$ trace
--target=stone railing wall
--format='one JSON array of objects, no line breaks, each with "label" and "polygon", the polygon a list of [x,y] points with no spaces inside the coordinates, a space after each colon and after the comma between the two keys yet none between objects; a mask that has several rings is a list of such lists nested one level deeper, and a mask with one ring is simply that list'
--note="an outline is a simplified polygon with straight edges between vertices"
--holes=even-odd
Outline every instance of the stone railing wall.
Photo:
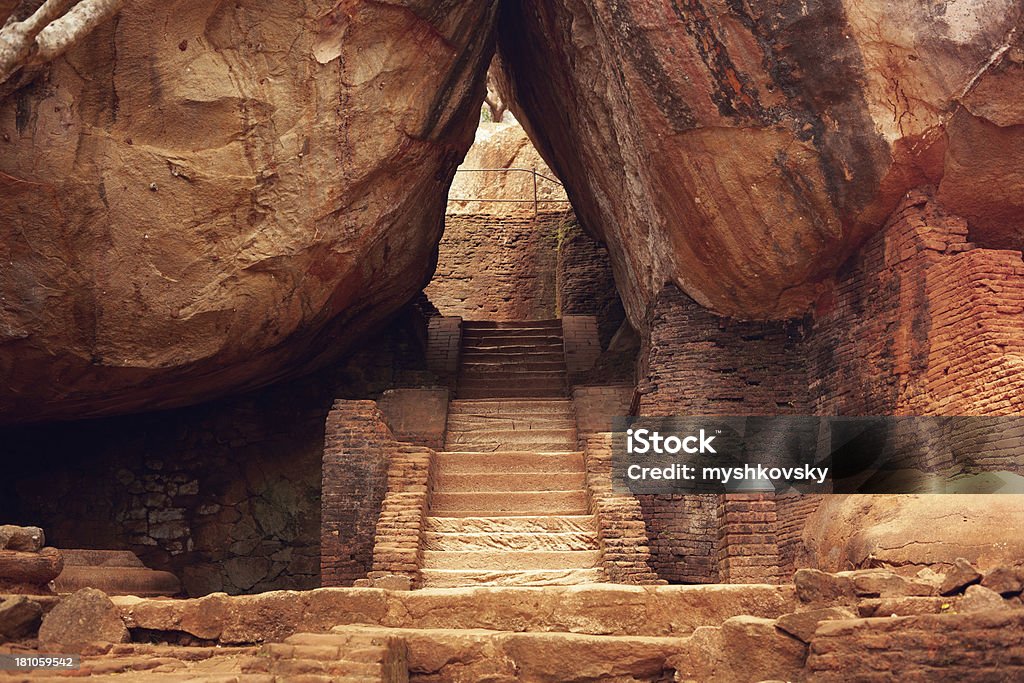
[{"label": "stone railing wall", "polygon": [[421,538],[425,518],[429,508],[431,487],[436,460],[432,448],[401,444],[392,458],[388,471],[387,490],[376,527],[376,536],[373,551],[373,569],[368,576],[371,581],[378,582],[384,577],[399,576],[408,578],[410,587],[419,586],[422,561]]},{"label": "stone railing wall", "polygon": [[587,487],[591,508],[597,519],[602,551],[602,566],[608,580],[614,583],[635,584],[654,584],[663,583],[649,566],[650,556],[646,527],[636,497],[629,494],[619,494],[612,491],[611,474],[611,433],[593,433],[586,437],[584,451]]},{"label": "stone railing wall", "polygon": [[387,489],[389,466],[399,447],[375,402],[367,400],[337,400],[327,417],[322,468],[321,551],[321,586],[348,586],[366,576],[371,569],[376,529]]}]

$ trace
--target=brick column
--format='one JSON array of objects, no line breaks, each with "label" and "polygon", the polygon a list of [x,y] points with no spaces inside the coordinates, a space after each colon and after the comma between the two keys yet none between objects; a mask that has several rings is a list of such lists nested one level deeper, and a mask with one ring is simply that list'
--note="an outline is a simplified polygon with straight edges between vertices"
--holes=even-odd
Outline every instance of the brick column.
[{"label": "brick column", "polygon": [[427,360],[428,368],[450,389],[454,389],[458,371],[461,344],[462,324],[462,317],[434,316],[428,322],[428,339]]},{"label": "brick column", "polygon": [[602,566],[608,580],[613,583],[632,584],[665,584],[651,569],[647,532],[637,498],[629,494],[613,493],[611,479],[611,433],[593,433],[587,436],[584,451],[588,497],[597,520],[602,548]]},{"label": "brick column", "polygon": [[392,459],[388,472],[387,490],[377,524],[373,554],[373,570],[369,575],[370,580],[378,580],[389,575],[408,577],[410,586],[418,586],[420,582],[419,571],[422,565],[421,536],[428,508],[435,461],[433,450],[429,448],[402,444]]},{"label": "brick column", "polygon": [[716,554],[720,583],[779,583],[782,574],[779,549],[777,544],[778,524],[775,495],[770,494],[727,494],[719,496],[718,513],[718,532]]},{"label": "brick column", "polygon": [[337,400],[327,417],[322,472],[321,562],[321,586],[349,586],[356,580],[365,577],[371,568],[375,532],[386,490],[389,463],[398,446],[375,403],[367,400],[359,401]]}]

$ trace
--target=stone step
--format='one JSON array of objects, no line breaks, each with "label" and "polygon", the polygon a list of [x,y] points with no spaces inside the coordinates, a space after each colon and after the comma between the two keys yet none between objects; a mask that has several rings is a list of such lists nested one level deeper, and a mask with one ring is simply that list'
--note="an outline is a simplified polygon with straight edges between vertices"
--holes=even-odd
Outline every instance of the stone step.
[{"label": "stone step", "polygon": [[563,372],[537,371],[520,371],[512,369],[496,373],[475,373],[463,371],[458,377],[458,388],[497,387],[521,388],[525,385],[529,387],[556,388],[562,388],[566,386],[566,378]]},{"label": "stone step", "polygon": [[448,474],[495,473],[526,473],[551,472],[584,471],[583,452],[563,450],[559,452],[512,451],[474,452],[453,451],[436,453],[438,471]]},{"label": "stone step", "polygon": [[602,553],[598,550],[566,551],[512,551],[499,549],[479,551],[449,551],[427,550],[423,552],[422,569],[484,570],[516,570],[571,569],[593,568],[599,565]]},{"label": "stone step", "polygon": [[565,350],[561,342],[533,342],[526,340],[519,342],[507,339],[487,339],[489,340],[470,341],[463,344],[460,358],[469,357],[479,353],[495,353],[513,358],[518,358],[524,354],[537,353],[559,353],[565,358]]},{"label": "stone step", "polygon": [[522,387],[510,388],[499,386],[497,387],[475,387],[465,388],[459,387],[456,391],[456,397],[463,399],[523,398],[543,398],[547,397],[554,398],[568,396],[568,387],[552,388],[540,388]]},{"label": "stone step", "polygon": [[496,330],[485,330],[477,328],[462,328],[463,344],[468,340],[512,339],[541,339],[547,341],[562,341],[562,330],[553,328],[503,328]]},{"label": "stone step", "polygon": [[530,327],[562,330],[562,322],[560,318],[553,318],[551,319],[528,320],[522,321],[490,321],[464,320],[462,324],[464,329],[517,329],[526,327]]},{"label": "stone step", "polygon": [[577,438],[576,428],[572,427],[557,429],[548,429],[544,428],[532,429],[473,429],[465,431],[458,429],[447,429],[446,442],[451,445],[474,443],[503,443],[518,444],[538,442],[547,443],[551,442],[564,441],[567,450],[575,445]]},{"label": "stone step", "polygon": [[[304,591],[276,591],[240,596],[214,594],[199,598],[170,600],[112,597],[129,629],[165,632],[172,636],[188,633],[203,640],[213,640],[223,645],[275,641],[297,632],[326,631],[339,624],[358,623],[448,629],[484,628],[515,631],[572,631],[578,633],[656,635],[687,634],[702,626],[720,626],[725,620],[741,614],[773,619],[799,609],[793,585],[754,585],[724,584],[641,586],[591,583],[579,586],[522,588],[497,586],[403,591],[368,588],[323,588]],[[578,570],[589,573],[592,580],[602,580],[594,570]]]},{"label": "stone step", "polygon": [[475,375],[500,376],[504,374],[545,373],[553,373],[559,376],[564,376],[567,370],[563,360],[539,360],[519,357],[512,359],[506,357],[499,360],[462,359],[461,366],[462,375]]},{"label": "stone step", "polygon": [[83,588],[95,588],[109,595],[136,595],[142,597],[173,596],[179,593],[181,589],[178,578],[170,572],[150,569],[146,567],[66,565],[54,581],[55,591],[62,594],[73,593]]},{"label": "stone step", "polygon": [[457,385],[458,389],[487,388],[528,389],[534,388],[549,389],[559,389],[566,388],[566,380],[563,373],[533,372],[514,373],[510,372],[497,375],[468,375],[464,373],[459,375]]},{"label": "stone step", "polygon": [[581,471],[568,471],[525,473],[511,475],[504,473],[449,474],[440,469],[434,483],[434,492],[466,492],[529,491],[551,491],[584,489],[586,485],[586,474]]},{"label": "stone step", "polygon": [[429,534],[479,535],[498,534],[533,534],[556,533],[588,534],[596,532],[597,526],[596,519],[591,515],[549,515],[551,516],[475,517],[462,517],[458,518],[435,516],[425,518],[424,531]]},{"label": "stone step", "polygon": [[483,349],[468,348],[464,350],[459,361],[464,365],[479,363],[517,364],[522,363],[554,363],[560,365],[562,370],[566,370],[564,354],[561,350],[553,351],[541,350],[502,351]]},{"label": "stone step", "polygon": [[549,569],[514,571],[421,569],[422,584],[423,588],[454,588],[472,586],[515,586],[519,587],[556,586],[564,586],[580,584],[599,583],[605,580],[603,572],[600,568],[586,568],[582,569]]},{"label": "stone step", "polygon": [[544,398],[542,399],[456,399],[449,402],[449,416],[462,414],[481,415],[493,415],[505,417],[513,417],[518,414],[540,414],[563,415],[570,418],[575,414],[572,401],[564,398],[554,399]]},{"label": "stone step", "polygon": [[513,452],[518,451],[526,453],[530,452],[537,453],[548,453],[565,452],[576,445],[563,440],[547,442],[534,441],[519,443],[506,443],[494,441],[488,442],[482,441],[447,444],[447,447],[454,449],[471,449],[479,453]]},{"label": "stone step", "polygon": [[516,430],[547,429],[575,429],[576,425],[575,421],[572,417],[563,415],[537,414],[521,414],[505,417],[494,415],[479,415],[461,414],[448,416],[447,425],[447,430],[462,431],[489,429]]},{"label": "stone step", "polygon": [[538,683],[599,681],[618,682],[671,681],[674,669],[668,661],[687,650],[687,642],[680,636],[593,635],[564,632],[525,632],[484,630],[386,628],[375,626],[352,625],[335,627],[334,633],[359,632],[400,637],[405,642],[409,670],[417,674],[417,679],[433,681],[524,681]]},{"label": "stone step", "polygon": [[582,532],[542,533],[533,532],[519,533],[440,533],[428,532],[423,535],[423,549],[433,551],[577,551],[599,550],[600,544],[596,531]]},{"label": "stone step", "polygon": [[588,502],[584,490],[574,491],[549,491],[537,492],[515,491],[452,493],[434,493],[431,498],[431,515],[456,517],[471,516],[536,516],[548,514],[565,515],[578,515],[587,514]]}]

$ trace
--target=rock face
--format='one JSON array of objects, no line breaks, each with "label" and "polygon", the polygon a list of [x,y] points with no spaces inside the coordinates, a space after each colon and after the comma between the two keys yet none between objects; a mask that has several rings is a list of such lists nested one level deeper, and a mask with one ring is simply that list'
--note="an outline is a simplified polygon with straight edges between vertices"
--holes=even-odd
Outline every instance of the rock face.
[{"label": "rock face", "polygon": [[1018,537],[1005,531],[1024,523],[1024,511],[1016,495],[964,495],[882,495],[828,496],[808,519],[803,531],[804,557],[797,560],[799,566],[814,566],[826,572],[877,565],[906,566],[945,566],[948,572],[965,577],[942,590],[945,594],[982,578],[964,560],[968,561],[983,572],[993,567],[1016,564],[1024,554],[1024,547]]},{"label": "rock face", "polygon": [[377,3],[312,0],[282,5],[145,0],[127,5],[115,21],[100,28],[28,86],[0,102],[0,412],[5,421],[88,416],[186,404],[307,370],[338,353],[412,297],[426,282],[441,228],[446,186],[473,139],[492,45],[494,0]]},{"label": "rock face", "polygon": [[129,633],[121,617],[118,609],[106,594],[96,589],[84,588],[64,599],[44,617],[39,632],[39,640],[44,643],[72,646],[96,642],[113,643],[121,643],[129,641]]},{"label": "rock face", "polygon": [[514,111],[567,188],[583,224],[608,243],[626,308],[633,325],[642,328],[649,303],[670,280],[705,307],[741,317],[789,317],[803,312],[816,297],[818,286],[865,236],[878,228],[908,188],[934,184],[948,209],[972,219],[973,242],[1020,248],[1024,217],[1019,190],[1023,129],[1021,4],[1015,0],[942,0],[924,5],[914,0],[880,3],[857,0],[834,0],[822,3],[704,0],[656,3],[565,0],[503,4],[499,43]]}]

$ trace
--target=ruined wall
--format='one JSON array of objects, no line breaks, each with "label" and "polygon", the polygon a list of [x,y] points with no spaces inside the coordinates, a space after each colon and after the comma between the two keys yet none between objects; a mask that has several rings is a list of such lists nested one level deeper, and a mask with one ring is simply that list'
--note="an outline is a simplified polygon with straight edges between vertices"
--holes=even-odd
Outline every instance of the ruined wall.
[{"label": "ruined wall", "polygon": [[51,545],[67,548],[131,549],[149,566],[175,572],[191,596],[220,591],[243,593],[286,588],[309,588],[319,585],[320,485],[325,419],[335,397],[375,397],[387,387],[419,384],[429,381],[415,317],[402,317],[343,364],[311,377],[280,384],[236,398],[172,411],[0,431],[4,476],[0,481],[0,520],[43,526]]},{"label": "ruined wall", "polygon": [[[1020,252],[982,249],[967,241],[967,223],[944,212],[925,192],[910,192],[885,226],[841,269],[828,293],[818,302],[813,320],[790,322],[740,322],[713,315],[670,286],[664,290],[651,314],[649,337],[643,358],[640,411],[644,415],[699,414],[947,415],[966,414],[1020,414],[1024,409],[1024,267]],[[700,574],[709,551],[708,528],[723,529],[722,509],[696,496],[642,498],[651,533],[656,566],[665,579],[685,581],[714,579],[714,567]],[[804,521],[817,507],[816,496],[778,496],[774,501],[776,547],[783,567],[790,568],[796,558]],[[1008,463],[997,455],[980,459],[907,462],[921,469],[945,473],[1005,469]],[[718,553],[729,543],[720,534]]]},{"label": "ruined wall", "polygon": [[559,239],[557,261],[557,307],[560,315],[593,315],[597,317],[601,345],[604,349],[626,317],[616,288],[608,251],[601,243],[584,233],[574,215],[563,224]]},{"label": "ruined wall", "polygon": [[[640,387],[639,415],[651,416],[690,415],[750,415],[803,414],[807,411],[805,366],[799,348],[801,326],[795,323],[738,321],[716,316],[669,284],[661,293],[651,315],[649,338],[644,356],[645,378]],[[707,582],[729,579],[719,571],[731,563],[733,575],[750,578],[745,567],[753,567],[756,574],[767,574],[778,561],[778,549],[764,538],[776,533],[774,500],[722,502],[717,495],[658,495],[639,497],[652,539],[653,564],[661,577],[674,582]],[[743,559],[728,554],[741,552]]]},{"label": "ruined wall", "polygon": [[562,211],[525,217],[490,214],[448,214],[444,234],[439,246],[438,267],[425,292],[443,315],[460,317],[470,320],[517,320],[548,319],[556,317],[555,276],[559,230],[566,217]]}]

